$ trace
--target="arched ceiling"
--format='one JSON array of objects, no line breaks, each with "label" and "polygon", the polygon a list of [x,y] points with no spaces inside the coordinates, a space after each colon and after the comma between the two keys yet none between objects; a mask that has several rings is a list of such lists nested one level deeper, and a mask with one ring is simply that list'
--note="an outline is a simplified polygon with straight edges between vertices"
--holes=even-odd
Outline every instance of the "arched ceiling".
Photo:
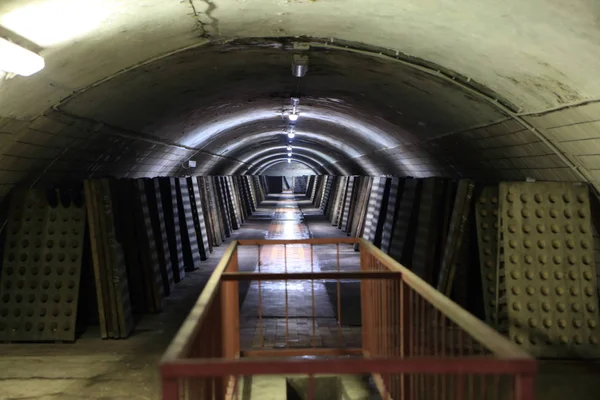
[{"label": "arched ceiling", "polygon": [[[132,176],[187,173],[180,166],[187,158],[198,161],[197,173],[253,173],[285,155],[287,119],[281,116],[288,108],[291,95],[301,98],[293,155],[319,173],[471,176],[480,179],[525,178],[600,181],[600,167],[586,145],[573,142],[600,138],[599,128],[594,125],[600,90],[597,68],[600,57],[599,2],[592,0],[507,0],[503,2],[480,0],[433,1],[349,0],[185,0],[10,0],[0,3],[0,35],[42,54],[47,68],[29,77],[16,77],[0,82],[0,116],[6,121],[32,121],[28,129],[59,135],[76,127],[95,138],[78,157],[69,157],[75,146],[58,146],[55,138],[46,138],[45,146],[64,150],[48,161],[43,173],[84,167],[88,174],[110,173]],[[291,73],[291,59],[298,52],[309,56],[309,73],[298,81]],[[590,123],[583,134],[572,136],[570,126]],[[48,124],[36,123],[42,115],[55,122]],[[19,179],[39,178],[35,173],[22,174]],[[16,144],[4,156],[15,157]],[[50,128],[60,120],[61,128]]]}]

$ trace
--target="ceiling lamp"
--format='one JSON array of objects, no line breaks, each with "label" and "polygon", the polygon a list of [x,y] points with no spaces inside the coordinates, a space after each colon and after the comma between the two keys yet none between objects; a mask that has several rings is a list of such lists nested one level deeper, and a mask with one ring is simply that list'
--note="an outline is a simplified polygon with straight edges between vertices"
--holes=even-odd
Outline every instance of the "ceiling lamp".
[{"label": "ceiling lamp", "polygon": [[37,54],[5,39],[0,38],[0,69],[8,73],[17,74],[23,76],[29,76],[43,69],[45,65],[44,59]]},{"label": "ceiling lamp", "polygon": [[291,151],[289,154],[288,152],[288,157],[291,157],[292,155]]},{"label": "ceiling lamp", "polygon": [[308,64],[309,60],[308,56],[297,54],[293,56],[292,63],[292,73],[295,77],[300,78],[305,76],[308,70]]},{"label": "ceiling lamp", "polygon": [[292,97],[291,100],[292,109],[291,113],[288,114],[288,119],[292,122],[294,122],[298,120],[299,115],[297,111],[297,108],[299,104],[300,99],[296,97]]},{"label": "ceiling lamp", "polygon": [[288,158],[287,162],[290,163],[291,163],[291,159]]},{"label": "ceiling lamp", "polygon": [[290,126],[289,129],[288,133],[287,131],[288,138],[293,139],[295,137],[295,133],[294,128],[293,126]]},{"label": "ceiling lamp", "polygon": [[292,147],[291,146],[287,146],[287,150],[290,151],[292,151]]}]

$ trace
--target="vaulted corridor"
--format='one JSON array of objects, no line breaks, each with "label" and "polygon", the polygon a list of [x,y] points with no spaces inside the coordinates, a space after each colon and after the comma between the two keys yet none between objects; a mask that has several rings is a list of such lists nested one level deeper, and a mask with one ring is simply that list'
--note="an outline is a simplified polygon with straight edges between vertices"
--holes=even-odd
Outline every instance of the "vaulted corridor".
[{"label": "vaulted corridor", "polygon": [[[336,348],[368,358],[388,356],[391,368],[426,361],[407,359],[442,355],[450,363],[489,362],[494,367],[514,359],[519,370],[504,374],[506,394],[495,390],[501,380],[470,379],[466,395],[460,374],[444,400],[532,400],[532,377],[538,400],[593,399],[600,390],[600,85],[600,3],[596,0],[250,0],[0,0],[0,399],[159,399],[157,371],[161,354],[186,326],[186,315],[198,317],[172,361],[173,372],[199,353],[215,358],[233,358],[267,351]],[[411,399],[428,397],[427,387],[439,394],[437,376],[432,382],[380,377],[370,369],[377,391]],[[303,278],[275,280],[280,271]],[[193,336],[210,325],[205,342]],[[300,238],[318,242],[282,244]]]}]

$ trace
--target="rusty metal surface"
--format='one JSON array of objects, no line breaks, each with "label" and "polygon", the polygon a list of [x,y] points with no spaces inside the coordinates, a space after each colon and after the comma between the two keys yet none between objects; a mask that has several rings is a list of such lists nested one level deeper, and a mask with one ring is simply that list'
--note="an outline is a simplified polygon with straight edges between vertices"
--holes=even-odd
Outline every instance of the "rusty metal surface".
[{"label": "rusty metal surface", "polygon": [[295,176],[297,177],[293,177],[293,193],[298,194],[303,194],[306,192],[307,188],[307,176]]},{"label": "rusty metal surface", "polygon": [[147,198],[149,211],[149,215],[151,219],[153,235],[156,247],[162,279],[165,296],[169,296],[173,289],[175,282],[174,283],[173,269],[167,234],[166,222],[165,221],[158,179],[144,179],[143,182]]},{"label": "rusty metal surface", "polygon": [[324,176],[322,180],[318,201],[318,208],[322,210],[325,205],[330,194],[331,187],[333,182],[333,176]]},{"label": "rusty metal surface", "polygon": [[373,182],[368,202],[367,213],[366,213],[364,229],[362,236],[365,239],[374,242],[381,209],[381,205],[385,189],[386,181],[386,177],[375,177]]},{"label": "rusty metal surface", "polygon": [[140,258],[139,249],[139,240],[136,233],[136,221],[135,217],[136,209],[140,207],[134,202],[135,196],[134,191],[133,180],[129,179],[111,180],[111,194],[114,196],[113,207],[115,231],[122,248],[126,269],[132,309],[134,313],[143,313],[152,308],[151,294],[146,292],[148,288],[145,284],[145,272]]},{"label": "rusty metal surface", "polygon": [[480,264],[481,278],[485,317],[488,324],[492,326],[497,326],[496,303],[497,257],[498,253],[499,205],[499,191],[498,186],[486,186],[481,191],[475,203],[475,211],[477,230],[478,247]]},{"label": "rusty metal surface", "polygon": [[[351,236],[359,238],[362,237],[365,227],[365,225],[371,192],[372,187],[374,179],[370,177],[364,177],[361,188],[360,195],[357,200],[356,210],[357,216],[354,222],[352,227]],[[358,244],[355,244],[354,249],[358,251],[359,247]]]},{"label": "rusty metal surface", "polygon": [[409,264],[412,255],[415,234],[417,226],[417,220],[419,203],[421,192],[422,180],[409,178],[404,181],[404,190],[397,207],[397,214],[392,233],[389,254],[393,258],[402,264]]},{"label": "rusty metal surface", "polygon": [[165,294],[163,279],[163,270],[164,260],[160,259],[156,241],[155,239],[150,208],[145,188],[144,180],[133,180],[135,205],[134,210],[136,222],[136,233],[140,257],[140,262],[144,272],[144,280],[148,295],[148,303],[152,312],[162,311]]},{"label": "rusty metal surface", "polygon": [[190,271],[200,268],[201,261],[200,248],[198,237],[196,231],[188,185],[187,184],[187,178],[175,178],[176,197],[178,213],[178,219],[183,258],[186,271]]},{"label": "rusty metal surface", "polygon": [[256,211],[260,201],[257,194],[256,189],[254,182],[255,177],[253,176],[245,176],[248,189],[251,196],[252,204],[252,211]]},{"label": "rusty metal surface", "polygon": [[335,203],[337,198],[339,183],[340,185],[340,177],[333,177],[333,181],[331,189],[331,196],[326,207],[324,214],[327,219],[331,220],[331,217],[333,212],[335,208]]},{"label": "rusty metal surface", "polygon": [[348,188],[350,184],[350,177],[342,177],[338,193],[340,194],[337,200],[337,207],[335,223],[334,225],[341,229],[344,215],[346,200],[348,192]]},{"label": "rusty metal surface", "polygon": [[332,188],[334,180],[334,176],[326,176],[326,181],[323,190],[323,195],[321,199],[320,209],[323,211],[325,210],[332,196]]},{"label": "rusty metal surface", "polygon": [[348,180],[348,177],[338,177],[338,184],[337,184],[335,196],[332,209],[332,217],[331,222],[333,226],[338,226],[342,213],[345,192]]},{"label": "rusty metal surface", "polygon": [[232,177],[231,176],[227,176],[222,178],[224,182],[225,189],[224,192],[226,195],[226,201],[230,209],[231,220],[233,229],[238,230],[243,222],[240,210],[240,207],[236,191],[235,190]]},{"label": "rusty metal surface", "polygon": [[404,180],[394,177],[391,179],[388,200],[386,209],[381,211],[385,214],[384,223],[382,230],[381,249],[384,253],[389,254],[392,235],[396,218],[397,207],[398,201],[402,196],[404,185]]},{"label": "rusty metal surface", "polygon": [[350,176],[348,182],[346,189],[344,203],[343,208],[343,212],[339,228],[346,232],[348,229],[349,222],[352,217],[351,213],[351,209],[355,186],[356,181],[358,177]]},{"label": "rusty metal surface", "polygon": [[445,180],[440,178],[428,178],[423,180],[419,204],[418,217],[418,223],[415,234],[415,244],[410,267],[413,272],[430,284],[434,281],[435,266],[438,261],[437,255],[437,250],[439,245],[440,229],[439,230],[440,219],[441,203],[443,199]]},{"label": "rusty metal surface", "polygon": [[223,223],[222,226],[224,229],[225,237],[230,237],[232,230],[230,211],[227,204],[226,193],[221,177],[212,177],[214,181],[215,196],[218,203],[220,214],[221,219]]},{"label": "rusty metal surface", "polygon": [[314,201],[315,192],[316,188],[316,184],[317,176],[310,176],[308,181],[307,190],[307,194],[312,203],[313,199]]},{"label": "rusty metal surface", "polygon": [[220,214],[216,200],[213,182],[210,177],[198,177],[198,182],[206,200],[206,205],[207,211],[206,220],[212,233],[213,243],[212,241],[213,246],[219,246],[223,241],[225,236],[222,227],[222,223],[220,219]]},{"label": "rusty metal surface", "polygon": [[102,336],[110,338],[123,338],[129,336],[134,327],[125,260],[120,234],[115,223],[115,205],[114,180],[107,179],[85,180],[85,193],[90,229],[90,235],[95,277]]},{"label": "rusty metal surface", "polygon": [[198,180],[194,177],[187,177],[188,196],[189,196],[194,226],[198,243],[198,248],[201,260],[206,260],[211,251],[211,248],[209,244],[209,232],[207,229],[204,216],[204,210],[202,198],[198,184]]},{"label": "rusty metal surface", "polygon": [[319,175],[315,177],[315,184],[313,190],[313,194],[311,197],[311,201],[313,205],[317,208],[319,208],[319,198],[320,194],[322,191],[322,187],[324,180],[324,176]]},{"label": "rusty metal surface", "polygon": [[244,217],[244,222],[252,213],[252,202],[248,191],[247,190],[246,181],[245,177],[241,176],[237,176],[233,178],[235,179],[238,190],[238,194],[239,196]]},{"label": "rusty metal surface", "polygon": [[461,180],[458,185],[451,217],[450,222],[450,226],[444,250],[440,272],[438,277],[437,286],[438,290],[448,296],[451,294],[457,260],[459,260],[463,243],[465,228],[469,217],[474,187],[473,181],[467,180]]},{"label": "rusty metal surface", "polygon": [[367,185],[369,185],[369,177],[357,177],[355,181],[355,186],[351,202],[349,217],[346,233],[351,236],[355,236],[358,226],[361,222],[363,211],[363,206],[366,205],[367,201],[366,195]]},{"label": "rusty metal surface", "polygon": [[185,264],[181,239],[181,231],[180,227],[177,194],[175,178],[163,177],[165,178],[156,178],[159,182],[165,222],[173,272],[173,277],[176,284],[185,278]]},{"label": "rusty metal surface", "polygon": [[8,217],[3,266],[0,277],[0,341],[73,341],[75,337],[75,329],[81,269],[83,240],[86,216],[82,196],[79,191],[55,190],[49,194],[39,190],[19,190],[12,195]]},{"label": "rusty metal surface", "polygon": [[520,183],[500,183],[501,242],[499,252],[504,259],[504,277],[506,312],[508,316],[508,331],[510,339],[537,357],[568,357],[587,358],[600,356],[598,328],[598,303],[590,209],[588,186],[555,182]]},{"label": "rusty metal surface", "polygon": [[[337,303],[332,298],[329,305],[316,275],[308,271],[329,271],[322,275],[336,279],[335,252],[327,257],[328,251],[312,250],[313,241],[322,240],[324,245],[339,240],[333,247],[345,247],[348,239],[312,239],[311,243],[293,240],[302,235],[309,236],[307,229],[301,225],[302,215],[290,202],[279,201],[265,240],[240,241],[232,247],[208,288],[163,358],[162,372],[164,381],[189,377],[210,385],[221,385],[234,368],[242,375],[289,373],[369,373],[383,371],[376,385],[382,398],[388,398],[507,399],[530,399],[536,362],[514,345],[480,321],[446,299],[416,276],[365,241],[361,241],[361,271],[371,271],[372,278],[382,270],[394,271],[388,280],[366,280],[360,283],[360,304],[351,305],[353,310],[361,309],[362,332],[355,337],[367,357],[361,359],[339,358],[350,342],[335,340],[336,331],[345,334],[347,320],[334,310],[340,303],[347,308],[346,297],[340,302],[340,283],[325,281],[324,287],[337,285]],[[255,268],[256,272],[245,300],[238,304],[237,289],[232,300],[222,292],[224,285],[236,282],[239,278],[250,279],[248,271]],[[240,336],[221,331],[219,327],[232,326],[228,318],[232,315],[240,319]],[[253,357],[281,357],[260,363],[238,359],[238,354]],[[256,256],[258,262],[244,262],[240,265],[237,253]],[[321,356],[307,364],[298,362],[297,356]],[[171,385],[166,393],[176,400],[179,386]],[[348,363],[355,361],[363,366],[363,370],[348,368]],[[230,379],[229,389],[234,398],[236,394],[234,379]],[[290,278],[315,279],[308,281],[289,281],[285,273],[291,273]],[[231,265],[236,271],[222,279]],[[329,363],[326,356],[338,356],[334,363]],[[232,305],[242,304],[239,315]],[[198,392],[188,391],[183,395],[198,396]],[[215,339],[221,340],[218,346],[209,346]],[[328,352],[337,345],[338,352]],[[288,201],[293,196],[280,196]],[[524,375],[528,381],[519,381]]]}]

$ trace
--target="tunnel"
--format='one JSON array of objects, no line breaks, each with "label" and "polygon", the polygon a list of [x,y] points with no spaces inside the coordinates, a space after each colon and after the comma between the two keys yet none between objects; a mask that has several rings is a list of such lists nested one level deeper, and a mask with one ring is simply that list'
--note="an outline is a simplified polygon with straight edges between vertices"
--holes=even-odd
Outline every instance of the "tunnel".
[{"label": "tunnel", "polygon": [[[239,246],[239,273],[254,273],[283,256],[286,270],[266,269],[271,273],[320,273],[364,273],[364,248],[400,266],[537,361],[535,393],[538,399],[594,398],[599,389],[598,274],[600,263],[597,207],[600,184],[600,56],[599,3],[588,0],[554,1],[306,0],[5,0],[0,2],[0,375],[0,399],[155,399],[162,398],[158,370],[161,357],[210,283],[233,243],[261,240],[323,240],[323,247],[307,242],[258,249],[256,254]],[[288,346],[288,289],[295,303],[294,328],[312,325],[304,311],[324,315],[318,328],[360,346],[355,330],[365,323],[365,294],[359,276],[336,286],[330,274],[314,293],[314,281],[265,282],[265,323],[278,341],[283,317]],[[239,281],[239,310],[242,322],[254,308],[261,285]],[[281,387],[302,397],[308,383],[289,380]],[[513,398],[453,393],[455,399]],[[242,324],[239,334],[253,346],[251,328]],[[363,316],[341,311],[340,302],[361,311]],[[320,392],[317,398],[335,398],[339,394]],[[323,335],[320,346],[333,345]]]}]

